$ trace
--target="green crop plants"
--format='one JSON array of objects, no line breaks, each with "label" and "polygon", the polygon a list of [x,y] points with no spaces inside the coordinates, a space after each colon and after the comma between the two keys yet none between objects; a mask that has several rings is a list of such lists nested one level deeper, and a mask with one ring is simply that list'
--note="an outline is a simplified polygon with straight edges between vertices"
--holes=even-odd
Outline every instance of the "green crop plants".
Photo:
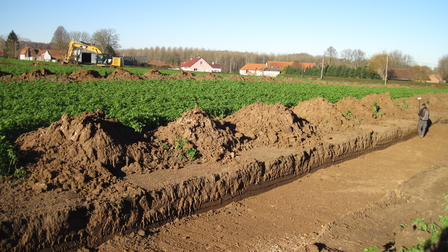
[{"label": "green crop plants", "polygon": [[194,160],[199,157],[199,153],[197,149],[193,148],[188,148],[185,152],[186,155],[192,160]]},{"label": "green crop plants", "polygon": [[[400,247],[402,248],[395,248],[391,251],[408,252],[414,252],[437,251],[447,251],[442,249],[448,248],[448,216],[439,215],[439,223],[433,222],[428,222],[418,217],[414,218],[411,222],[414,226],[414,229],[418,229],[422,231],[430,234],[428,239],[419,238],[418,244],[412,247],[408,248]],[[369,248],[365,248],[362,252],[374,251],[380,248],[375,246]],[[448,194],[443,197],[444,201],[448,200]],[[448,205],[445,205],[444,210],[448,212]],[[403,228],[407,225],[404,224],[399,225]]]},{"label": "green crop plants", "polygon": [[377,246],[373,246],[375,247],[371,247],[363,249],[362,252],[373,252],[379,249],[379,247]]},{"label": "green crop plants", "polygon": [[15,152],[11,144],[7,141],[5,136],[0,136],[0,176],[5,176],[9,175],[13,173],[17,173],[17,157]]},{"label": "green crop plants", "polygon": [[379,107],[377,102],[373,102],[373,105],[372,112],[377,115],[381,115],[382,113],[382,111]]},{"label": "green crop plants", "polygon": [[355,118],[354,117],[350,111],[349,109],[346,109],[344,113],[344,116],[346,116],[350,118],[351,119]]},{"label": "green crop plants", "polygon": [[405,99],[403,99],[402,102],[402,107],[406,109],[408,109],[409,108],[407,104]]},{"label": "green crop plants", "polygon": [[183,140],[181,136],[177,136],[179,137],[175,140],[176,145],[174,147],[175,150],[179,150],[183,148],[184,145],[189,143],[189,142],[185,137]]}]

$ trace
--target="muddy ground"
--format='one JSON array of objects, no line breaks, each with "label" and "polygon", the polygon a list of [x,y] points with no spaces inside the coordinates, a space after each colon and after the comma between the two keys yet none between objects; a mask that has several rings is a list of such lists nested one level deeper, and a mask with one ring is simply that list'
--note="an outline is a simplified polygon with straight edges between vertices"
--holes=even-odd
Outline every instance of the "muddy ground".
[{"label": "muddy ground", "polygon": [[[101,110],[72,117],[65,115],[48,127],[21,135],[16,142],[21,168],[32,174],[26,182],[2,181],[0,194],[1,248],[7,251],[271,251],[329,250],[356,251],[369,245],[394,246],[404,241],[397,238],[396,222],[406,223],[417,214],[424,213],[427,206],[434,214],[442,203],[445,173],[447,149],[445,145],[448,95],[430,93],[393,101],[388,94],[370,95],[362,99],[347,98],[333,104],[321,98],[302,102],[291,108],[279,104],[267,105],[259,102],[243,108],[236,113],[225,118],[213,118],[200,108],[195,108],[170,124],[150,132],[138,133],[114,119],[106,118]],[[433,124],[425,138],[416,138],[417,96],[427,100]],[[56,80],[79,81],[86,79],[101,79],[95,72],[75,73],[65,78],[40,70],[40,74],[29,74],[22,78],[52,78]],[[135,78],[131,73],[118,70],[106,78]],[[180,73],[176,78],[194,78],[190,73]],[[375,101],[380,109],[376,112],[371,109]],[[429,187],[417,190],[415,184]],[[18,78],[4,75],[2,80]],[[402,106],[404,99],[409,108]]]}]

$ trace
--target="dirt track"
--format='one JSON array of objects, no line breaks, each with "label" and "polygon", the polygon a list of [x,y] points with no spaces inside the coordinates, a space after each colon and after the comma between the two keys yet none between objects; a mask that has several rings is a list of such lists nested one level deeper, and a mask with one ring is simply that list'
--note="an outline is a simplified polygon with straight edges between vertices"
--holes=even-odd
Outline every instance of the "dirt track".
[{"label": "dirt track", "polygon": [[[446,143],[448,136],[448,124],[440,123],[432,126],[426,138],[415,137],[378,151],[319,170],[304,177],[256,196],[250,197],[230,204],[220,209],[177,220],[160,228],[147,230],[144,239],[135,232],[124,236],[118,236],[99,247],[99,251],[317,251],[322,248],[346,251],[360,251],[364,248],[374,246],[382,246],[394,241],[399,246],[412,246],[418,243],[418,238],[426,235],[408,228],[401,228],[399,224],[410,224],[413,218],[420,217],[426,220],[436,220],[437,214],[446,214],[441,210],[443,195],[448,192],[448,149]],[[432,210],[432,216],[428,215],[428,210]]]}]

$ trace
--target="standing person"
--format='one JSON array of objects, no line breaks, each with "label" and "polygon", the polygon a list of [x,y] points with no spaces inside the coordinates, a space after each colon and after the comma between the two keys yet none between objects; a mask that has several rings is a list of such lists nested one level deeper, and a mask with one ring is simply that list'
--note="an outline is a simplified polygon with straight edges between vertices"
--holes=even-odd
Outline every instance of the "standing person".
[{"label": "standing person", "polygon": [[421,108],[418,114],[419,118],[418,129],[418,134],[420,137],[424,137],[428,126],[429,115],[430,115],[428,108],[427,108],[425,103],[423,103]]}]

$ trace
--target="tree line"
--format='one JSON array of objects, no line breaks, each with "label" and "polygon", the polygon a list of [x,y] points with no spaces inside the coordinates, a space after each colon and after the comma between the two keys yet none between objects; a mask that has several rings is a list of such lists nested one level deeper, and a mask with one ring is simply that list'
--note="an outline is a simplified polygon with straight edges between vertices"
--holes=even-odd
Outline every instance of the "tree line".
[{"label": "tree line", "polygon": [[[202,48],[182,47],[153,47],[121,49],[119,34],[113,29],[102,29],[95,31],[91,36],[88,32],[74,31],[67,32],[63,26],[59,26],[55,31],[50,43],[37,43],[25,38],[21,38],[12,31],[7,38],[0,36],[0,48],[4,53],[4,57],[17,58],[21,49],[28,46],[38,49],[52,49],[67,50],[69,41],[73,39],[78,42],[97,45],[105,54],[113,56],[145,56],[150,61],[161,61],[173,67],[178,67],[181,63],[201,56],[210,63],[220,64],[223,73],[238,73],[240,68],[249,63],[260,63],[264,64],[268,61],[274,61],[314,63],[320,68],[324,67],[324,74],[331,74],[353,76],[370,76],[362,71],[368,69],[381,78],[385,79],[386,60],[388,68],[394,68],[407,69],[414,68],[414,72],[418,72],[422,75],[432,73],[440,73],[444,78],[448,77],[448,55],[441,57],[437,68],[432,69],[426,66],[418,66],[411,55],[404,54],[398,50],[379,53],[367,58],[366,53],[360,49],[344,49],[339,53],[332,45],[321,55],[314,56],[307,53],[285,54],[274,54],[220,50],[210,50]],[[317,71],[312,68],[306,71]]]},{"label": "tree line", "polygon": [[323,76],[337,77],[344,78],[369,79],[381,79],[381,76],[378,74],[369,70],[368,66],[359,66],[355,68],[347,66],[341,65],[336,66],[334,65],[327,65],[322,68],[321,66],[316,66],[304,69],[299,67],[290,66],[286,67],[282,70],[282,74],[293,75],[298,75],[318,77]]}]

